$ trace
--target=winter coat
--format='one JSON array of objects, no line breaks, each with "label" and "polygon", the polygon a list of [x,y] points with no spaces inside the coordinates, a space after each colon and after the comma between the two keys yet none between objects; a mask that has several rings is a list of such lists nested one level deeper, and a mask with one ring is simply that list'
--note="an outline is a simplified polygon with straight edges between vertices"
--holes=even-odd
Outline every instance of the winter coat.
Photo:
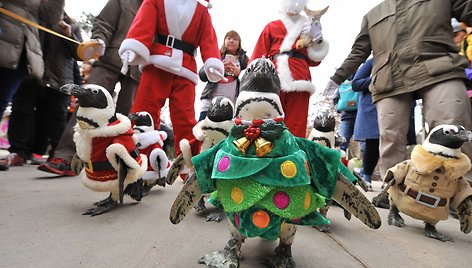
[{"label": "winter coat", "polygon": [[359,69],[354,76],[352,83],[352,90],[359,92],[357,115],[354,130],[354,140],[361,141],[368,139],[379,139],[379,131],[377,117],[377,111],[375,106],[372,101],[372,96],[368,89],[371,82],[371,72],[373,63],[373,59],[368,59]]},{"label": "winter coat", "polygon": [[[446,220],[449,215],[449,207],[455,208],[466,198],[472,195],[472,188],[462,176],[469,170],[471,166],[469,158],[463,153],[458,159],[452,158],[447,158],[434,155],[426,151],[422,145],[418,145],[412,150],[411,159],[398,164],[387,171],[385,182],[395,179],[395,185],[391,187],[388,191],[394,203],[396,204],[400,211],[416,219],[421,220],[434,225],[440,220]],[[447,200],[445,205],[439,205],[435,208],[430,207],[419,203],[413,198],[407,194],[410,189]],[[404,191],[400,188],[402,185],[406,186]]]},{"label": "winter coat", "polygon": [[415,91],[451,79],[465,79],[464,68],[468,66],[467,60],[462,56],[458,54],[459,50],[453,40],[453,33],[450,21],[452,16],[468,25],[472,25],[472,6],[468,0],[385,0],[366,14],[363,19],[360,32],[354,42],[351,52],[342,65],[330,79],[339,84],[355,72],[358,68],[372,53],[374,58],[372,73],[372,81],[370,88],[374,102],[384,98]]},{"label": "winter coat", "polygon": [[[100,39],[104,41],[106,45],[105,53],[95,64],[103,66],[117,73],[120,73],[122,64],[118,51],[122,41],[125,39],[132,22],[136,15],[142,3],[142,0],[109,0],[105,6],[94,20],[92,31],[92,39]],[[132,79],[139,82],[140,78],[140,72],[137,66],[129,66],[129,74]]]},{"label": "winter coat", "polygon": [[[202,101],[204,99],[210,99],[213,97],[213,93],[216,88],[218,84],[218,83],[209,82],[206,74],[203,67],[202,67],[199,72],[199,76],[200,80],[204,82],[208,82],[203,90],[201,97]],[[246,51],[242,51],[242,52],[238,57],[238,58],[240,65],[240,69],[241,71],[245,69],[246,69],[248,62],[248,58],[246,54]],[[239,77],[235,77],[236,81],[237,81],[236,92],[236,98],[239,94],[239,91],[240,81]]]},{"label": "winter coat", "polygon": [[[43,78],[40,83],[45,86],[55,89],[59,89],[62,85],[70,83],[75,83],[74,78],[74,66],[78,57],[76,52],[77,45],[71,42],[44,32],[40,33],[43,50],[43,57],[45,70]],[[72,39],[83,42],[79,26],[74,23],[71,24],[72,30]],[[62,30],[56,25],[44,25],[47,27],[57,32],[62,33]]]},{"label": "winter coat", "polygon": [[[18,67],[23,50],[26,52],[27,69],[28,73],[38,79],[42,78],[44,73],[43,56],[39,38],[39,29],[25,24],[4,14],[0,14],[0,67],[10,69],[15,71]],[[7,1],[0,1],[0,7],[34,22],[38,24],[40,20],[50,24],[56,24],[60,20],[63,13],[64,0],[9,0]]]}]

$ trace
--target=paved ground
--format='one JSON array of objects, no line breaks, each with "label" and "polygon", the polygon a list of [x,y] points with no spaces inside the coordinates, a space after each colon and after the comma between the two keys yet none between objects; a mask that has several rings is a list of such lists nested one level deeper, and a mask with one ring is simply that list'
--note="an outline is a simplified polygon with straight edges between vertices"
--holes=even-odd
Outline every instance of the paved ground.
[{"label": "paved ground", "polygon": [[[106,194],[93,192],[85,188],[78,177],[58,178],[36,170],[34,166],[28,166],[13,168],[7,172],[0,172],[0,267],[173,267],[204,267],[195,263],[202,254],[223,248],[228,238],[226,223],[207,223],[204,218],[205,214],[191,213],[180,225],[172,225],[168,219],[169,208],[182,184],[179,180],[174,186],[155,190],[137,205],[130,199],[125,199],[125,205],[106,214],[95,217],[81,216],[82,212],[90,208],[93,202],[105,198]],[[293,247],[293,255],[298,267],[470,267],[472,262],[472,234],[466,235],[460,232],[458,220],[452,218],[437,225],[438,231],[451,236],[456,242],[441,242],[424,237],[422,233],[423,224],[405,215],[407,227],[402,229],[386,224],[387,210],[379,209],[384,224],[377,230],[370,230],[356,219],[345,220],[339,208],[332,208],[328,217],[333,221],[331,234],[324,234],[311,227],[299,227]],[[248,240],[243,246],[243,258],[240,267],[262,267],[259,262],[275,248],[276,243],[255,238]],[[374,184],[374,190],[380,191],[380,184]],[[368,197],[378,194],[369,192]]]}]

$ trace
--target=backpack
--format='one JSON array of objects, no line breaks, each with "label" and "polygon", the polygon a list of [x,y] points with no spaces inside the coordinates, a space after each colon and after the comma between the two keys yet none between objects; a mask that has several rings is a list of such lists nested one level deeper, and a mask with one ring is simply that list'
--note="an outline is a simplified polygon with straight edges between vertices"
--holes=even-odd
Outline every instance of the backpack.
[{"label": "backpack", "polygon": [[337,106],[337,110],[340,111],[353,111],[357,110],[358,102],[358,97],[359,93],[352,90],[352,86],[350,81],[346,81],[341,84],[338,89],[339,95],[340,95],[339,100]]}]

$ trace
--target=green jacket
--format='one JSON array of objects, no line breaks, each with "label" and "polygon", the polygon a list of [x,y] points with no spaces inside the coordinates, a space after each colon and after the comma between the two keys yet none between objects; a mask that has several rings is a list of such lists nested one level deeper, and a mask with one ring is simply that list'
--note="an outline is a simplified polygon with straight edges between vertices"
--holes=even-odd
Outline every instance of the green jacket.
[{"label": "green jacket", "polygon": [[325,205],[325,199],[331,198],[335,188],[337,172],[346,173],[346,176],[352,176],[340,161],[340,155],[337,151],[330,149],[308,140],[295,137],[288,130],[284,130],[281,135],[273,140],[274,147],[271,152],[262,157],[256,157],[255,152],[254,141],[248,148],[244,156],[232,142],[238,138],[231,135],[210,149],[192,158],[198,182],[203,193],[217,192],[211,197],[217,201],[239,232],[248,237],[260,236],[269,239],[278,239],[281,224],[285,222],[303,225],[320,225],[330,223],[316,210]]},{"label": "green jacket", "polygon": [[464,68],[468,66],[467,60],[458,54],[459,51],[453,40],[453,34],[450,22],[452,16],[468,25],[472,25],[472,5],[470,1],[464,0],[385,0],[366,14],[363,19],[360,32],[354,42],[351,52],[342,65],[330,79],[340,84],[347,78],[356,72],[358,68],[369,56],[372,52],[374,59],[370,89],[374,102],[383,98],[419,90],[425,87],[444,81],[456,78],[465,79]]}]

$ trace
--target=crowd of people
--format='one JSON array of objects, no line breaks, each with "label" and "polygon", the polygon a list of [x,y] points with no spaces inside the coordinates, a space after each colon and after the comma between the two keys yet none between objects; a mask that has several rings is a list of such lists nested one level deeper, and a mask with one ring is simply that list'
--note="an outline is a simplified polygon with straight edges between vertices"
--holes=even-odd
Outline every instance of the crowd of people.
[{"label": "crowd of people", "polygon": [[[297,137],[306,137],[309,102],[314,90],[310,69],[320,64],[329,51],[329,43],[323,37],[321,24],[316,22],[303,12],[307,4],[306,0],[283,0],[280,17],[264,26],[250,57],[242,47],[242,36],[235,30],[226,31],[220,49],[207,6],[196,2],[194,10],[184,3],[176,2],[172,8],[164,8],[162,0],[127,1],[123,0],[109,0],[93,22],[91,38],[103,46],[97,61],[84,61],[78,66],[77,45],[67,40],[41,31],[31,26],[21,27],[21,22],[5,15],[0,15],[0,24],[2,45],[0,61],[0,114],[11,101],[12,107],[8,128],[9,155],[0,162],[0,169],[5,170],[12,166],[22,166],[28,161],[39,166],[39,170],[63,176],[76,176],[69,166],[76,151],[72,136],[77,119],[74,110],[74,99],[58,91],[63,84],[99,84],[113,95],[118,82],[121,88],[116,98],[116,112],[126,115],[132,112],[146,111],[150,113],[157,129],[161,125],[161,109],[168,101],[177,156],[182,152],[178,141],[189,139],[191,154],[197,154],[199,143],[192,135],[192,126],[205,118],[213,97],[224,96],[235,102],[239,92],[240,77],[251,61],[261,57],[269,58],[275,65],[281,81],[280,97],[286,126]],[[408,158],[406,147],[411,126],[412,103],[419,99],[423,101],[425,121],[431,129],[441,123],[455,123],[472,130],[471,108],[465,82],[466,74],[472,77],[470,36],[465,25],[472,25],[471,9],[464,5],[452,5],[447,1],[436,0],[412,7],[408,6],[408,1],[393,1],[385,0],[365,15],[350,54],[332,76],[323,94],[333,98],[339,86],[346,80],[359,95],[357,110],[341,112],[340,133],[346,139],[341,149],[346,150],[350,139],[363,143],[363,178],[370,184],[374,169],[379,161],[381,178],[394,165]],[[38,1],[33,5],[31,1],[15,0],[4,3],[3,8],[80,42],[83,41],[78,24],[63,11],[64,0]],[[206,84],[200,99],[201,109],[199,116],[195,116],[196,86],[199,80]],[[203,65],[198,72],[194,55],[199,47]],[[296,45],[301,33],[311,41],[301,47]],[[472,146],[466,143],[462,149],[467,156],[472,157]],[[429,6],[437,13],[425,15],[425,5]],[[195,15],[201,20],[191,20]],[[22,7],[34,6],[35,10]]]}]

